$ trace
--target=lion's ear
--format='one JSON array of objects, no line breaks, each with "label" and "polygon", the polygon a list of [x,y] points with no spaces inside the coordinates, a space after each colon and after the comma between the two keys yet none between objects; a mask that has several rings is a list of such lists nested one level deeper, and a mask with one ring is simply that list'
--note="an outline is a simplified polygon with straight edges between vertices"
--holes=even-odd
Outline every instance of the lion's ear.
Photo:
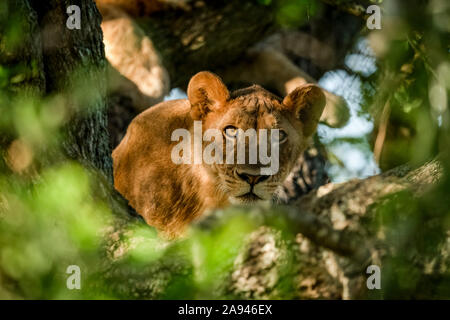
[{"label": "lion's ear", "polygon": [[316,129],[318,123],[325,106],[326,99],[324,94],[320,88],[313,84],[308,84],[298,87],[286,96],[283,101],[283,105],[291,112],[293,113],[298,120],[300,120],[303,126],[303,135],[308,136],[312,135]]},{"label": "lion's ear", "polygon": [[210,72],[202,71],[192,77],[189,83],[187,92],[189,100],[191,104],[191,115],[193,119],[198,120],[202,119],[208,112],[217,110],[223,106],[229,98],[229,92],[228,90],[220,78],[216,75]]}]

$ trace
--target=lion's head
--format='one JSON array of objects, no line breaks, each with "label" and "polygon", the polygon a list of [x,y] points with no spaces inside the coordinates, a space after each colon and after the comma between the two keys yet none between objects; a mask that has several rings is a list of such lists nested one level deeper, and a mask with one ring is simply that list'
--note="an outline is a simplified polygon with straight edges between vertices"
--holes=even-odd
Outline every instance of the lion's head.
[{"label": "lion's head", "polygon": [[[191,104],[191,116],[194,120],[201,121],[203,133],[210,129],[217,129],[220,134],[211,139],[210,148],[215,150],[211,154],[222,161],[211,161],[203,164],[216,183],[216,187],[227,196],[229,201],[236,204],[258,201],[270,200],[278,188],[285,179],[302,151],[306,148],[308,141],[315,131],[325,104],[325,97],[320,88],[312,84],[308,84],[297,88],[283,99],[278,97],[259,86],[253,86],[230,93],[219,77],[209,72],[200,72],[191,79],[188,88],[188,97]],[[241,154],[245,154],[244,164],[238,161],[238,141],[243,142],[244,150]],[[256,132],[256,141],[248,137],[252,132]],[[263,155],[272,156],[269,165]],[[231,150],[233,161],[226,162]],[[277,159],[272,157],[275,153],[277,146],[279,150]],[[208,143],[203,143],[203,152],[206,152]],[[265,142],[262,137],[262,133],[268,134]],[[267,170],[271,165],[274,170]],[[272,132],[277,133],[272,137]],[[277,166],[273,161],[278,162]]]}]

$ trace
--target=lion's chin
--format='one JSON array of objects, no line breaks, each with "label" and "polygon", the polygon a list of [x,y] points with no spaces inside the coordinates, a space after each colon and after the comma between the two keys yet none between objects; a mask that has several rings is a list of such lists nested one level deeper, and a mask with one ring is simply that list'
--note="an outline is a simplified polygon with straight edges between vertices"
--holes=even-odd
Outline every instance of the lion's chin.
[{"label": "lion's chin", "polygon": [[230,203],[233,204],[237,205],[248,204],[252,204],[261,203],[269,201],[269,200],[264,199],[252,192],[249,192],[243,195],[229,197]]}]

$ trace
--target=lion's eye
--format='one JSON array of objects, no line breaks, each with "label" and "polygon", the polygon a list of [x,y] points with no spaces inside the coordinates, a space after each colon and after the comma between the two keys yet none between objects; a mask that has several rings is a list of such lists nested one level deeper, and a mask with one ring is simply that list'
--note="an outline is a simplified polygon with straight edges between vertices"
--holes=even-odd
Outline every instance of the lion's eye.
[{"label": "lion's eye", "polygon": [[283,130],[279,130],[278,139],[278,143],[282,143],[286,141],[287,139],[287,133]]},{"label": "lion's eye", "polygon": [[224,131],[227,136],[234,139],[236,138],[238,133],[238,129],[236,127],[232,126],[229,126],[225,127]]}]

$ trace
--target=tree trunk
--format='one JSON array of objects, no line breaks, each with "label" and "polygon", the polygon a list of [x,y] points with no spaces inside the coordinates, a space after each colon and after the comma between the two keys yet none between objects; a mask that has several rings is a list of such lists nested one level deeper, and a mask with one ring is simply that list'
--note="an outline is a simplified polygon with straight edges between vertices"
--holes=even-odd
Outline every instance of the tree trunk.
[{"label": "tree trunk", "polygon": [[[44,70],[47,95],[64,95],[66,107],[70,110],[70,119],[65,127],[65,138],[63,142],[63,148],[68,156],[105,174],[108,179],[112,182],[112,169],[111,150],[108,141],[106,103],[106,87],[105,82],[106,62],[100,26],[101,16],[92,0],[82,0],[72,1],[64,0],[38,1],[31,0],[32,8],[37,12],[39,25],[41,32]],[[65,25],[69,16],[66,12],[67,8],[72,5],[77,5],[81,10],[81,29],[71,30]]]}]

